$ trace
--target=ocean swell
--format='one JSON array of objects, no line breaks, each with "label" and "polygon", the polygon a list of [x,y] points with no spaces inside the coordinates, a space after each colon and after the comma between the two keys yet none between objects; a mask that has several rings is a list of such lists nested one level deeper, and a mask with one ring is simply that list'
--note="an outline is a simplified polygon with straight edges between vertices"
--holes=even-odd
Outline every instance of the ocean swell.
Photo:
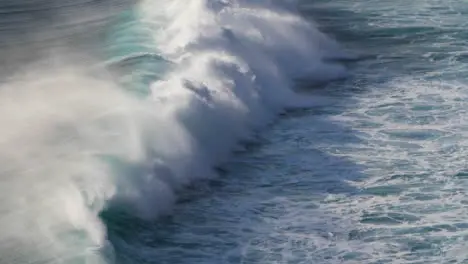
[{"label": "ocean swell", "polygon": [[[59,62],[54,61],[54,66],[35,64],[14,76],[0,88],[0,140],[1,187],[0,206],[2,231],[0,235],[0,263],[65,263],[75,261],[89,263],[113,262],[112,247],[107,238],[105,226],[98,215],[104,210],[116,210],[147,220],[169,213],[183,188],[196,180],[216,177],[214,167],[222,164],[239,143],[250,139],[253,132],[262,127],[281,111],[290,107],[306,107],[325,102],[320,98],[297,94],[292,90],[294,78],[306,76],[311,82],[321,82],[346,76],[345,66],[325,61],[349,57],[335,42],[319,32],[315,26],[298,15],[290,1],[196,0],[142,1],[134,8],[131,22],[127,20],[119,28],[137,28],[145,37],[143,41],[125,38],[125,45],[140,46],[109,58],[106,65],[112,66],[136,58],[157,61],[144,67],[134,64],[127,76],[127,82],[142,72],[157,71],[141,97],[140,88],[122,86],[122,78],[97,67],[92,68],[77,62],[61,51]],[[123,43],[111,43],[110,51]]]}]

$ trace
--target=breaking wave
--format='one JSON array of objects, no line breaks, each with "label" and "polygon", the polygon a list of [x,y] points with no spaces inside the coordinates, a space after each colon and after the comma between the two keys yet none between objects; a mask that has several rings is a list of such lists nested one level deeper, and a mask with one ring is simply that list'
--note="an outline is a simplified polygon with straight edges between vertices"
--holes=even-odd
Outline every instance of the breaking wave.
[{"label": "breaking wave", "polygon": [[117,16],[105,34],[105,59],[78,59],[63,49],[54,50],[54,58],[24,67],[0,85],[0,171],[1,177],[0,208],[1,214],[0,263],[91,263],[114,262],[113,248],[106,235],[106,228],[100,217],[102,210],[115,210],[143,219],[154,219],[170,211],[184,187],[197,180],[216,177],[215,167],[223,163],[240,143],[252,139],[252,133],[266,124],[280,112],[290,107],[304,107],[325,103],[323,99],[294,93],[294,79],[306,77],[309,82],[321,82],[346,76],[346,67],[329,61],[350,58],[335,42],[328,38],[296,12],[292,1],[242,0],[155,0],[144,1]]}]

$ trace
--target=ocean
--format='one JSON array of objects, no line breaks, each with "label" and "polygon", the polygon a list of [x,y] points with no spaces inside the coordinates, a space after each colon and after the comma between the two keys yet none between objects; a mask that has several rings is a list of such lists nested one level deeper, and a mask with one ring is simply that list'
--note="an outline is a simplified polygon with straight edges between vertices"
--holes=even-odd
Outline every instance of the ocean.
[{"label": "ocean", "polygon": [[353,0],[14,0],[0,0],[0,264],[181,264],[424,263],[468,263],[468,169],[465,155],[468,151],[468,65],[468,4],[461,0]]}]

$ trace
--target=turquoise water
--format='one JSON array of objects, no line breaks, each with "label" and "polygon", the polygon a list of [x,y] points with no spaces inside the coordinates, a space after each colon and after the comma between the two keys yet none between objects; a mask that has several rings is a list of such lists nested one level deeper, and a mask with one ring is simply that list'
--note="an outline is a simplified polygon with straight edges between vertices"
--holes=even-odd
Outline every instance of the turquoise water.
[{"label": "turquoise water", "polygon": [[465,251],[468,242],[466,162],[468,123],[466,119],[467,100],[466,33],[468,5],[462,1],[301,1],[301,13],[314,19],[323,31],[329,33],[350,49],[366,58],[350,65],[352,78],[307,90],[308,94],[326,96],[331,103],[324,106],[289,112],[260,134],[258,142],[239,153],[227,164],[221,178],[194,187],[189,198],[176,206],[173,216],[151,223],[137,221],[138,229],[121,230],[122,223],[109,221],[111,234],[127,239],[136,245],[119,252],[118,242],[116,248],[123,263],[131,263],[135,252],[145,252],[138,261],[142,263],[468,263],[468,256]]},{"label": "turquoise water", "polygon": [[0,263],[53,263],[120,264],[171,263],[243,264],[264,263],[468,263],[467,179],[468,129],[467,29],[468,4],[460,0],[379,1],[375,0],[229,1],[206,0],[140,1],[83,1],[71,3],[45,0],[38,2],[0,3],[0,32],[2,80],[0,84],[0,224]]}]

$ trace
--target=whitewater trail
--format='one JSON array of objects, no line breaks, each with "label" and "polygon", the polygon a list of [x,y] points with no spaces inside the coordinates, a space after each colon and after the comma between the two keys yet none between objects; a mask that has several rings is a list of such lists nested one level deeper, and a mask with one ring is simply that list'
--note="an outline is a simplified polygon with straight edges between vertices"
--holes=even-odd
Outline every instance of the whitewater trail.
[{"label": "whitewater trail", "polygon": [[[28,66],[10,78],[0,89],[0,139],[1,188],[0,197],[0,222],[5,231],[0,234],[0,263],[90,263],[113,262],[112,248],[99,215],[104,209],[119,211],[144,219],[153,219],[170,211],[183,187],[198,179],[215,177],[214,166],[222,164],[241,141],[249,140],[253,132],[265,125],[278,113],[288,107],[300,107],[327,103],[321,98],[309,98],[293,93],[292,79],[306,75],[311,82],[320,82],[346,76],[345,66],[324,63],[328,59],[348,57],[339,46],[294,12],[293,4],[270,1],[209,1],[205,0],[177,1],[144,1],[132,10],[134,19],[119,27],[136,29],[145,36],[145,43],[133,42],[131,38],[121,38],[119,43],[110,43],[109,50],[121,45],[140,46],[138,53],[118,54],[104,63],[89,58],[81,64],[62,49],[54,54],[54,58]],[[147,57],[159,57],[156,69],[161,77],[150,82],[145,92],[122,84],[120,77],[98,65],[113,65],[133,57]],[[141,69],[135,68],[126,78],[131,81]]]}]

